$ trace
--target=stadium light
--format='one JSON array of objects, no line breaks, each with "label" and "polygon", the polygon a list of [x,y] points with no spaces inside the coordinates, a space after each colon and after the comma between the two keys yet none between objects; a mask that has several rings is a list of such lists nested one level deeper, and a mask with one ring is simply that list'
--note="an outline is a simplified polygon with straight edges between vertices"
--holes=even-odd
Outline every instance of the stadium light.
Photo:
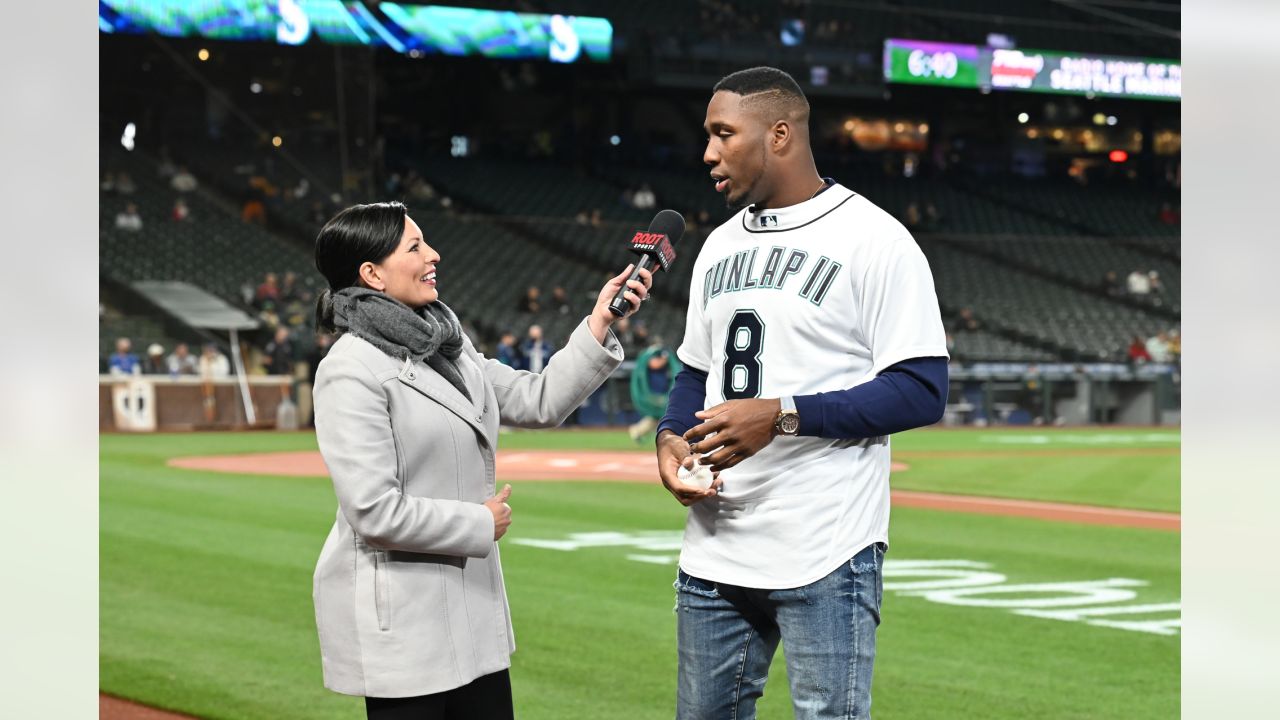
[{"label": "stadium light", "polygon": [[1123,150],[1118,149],[1110,151],[1109,155],[1110,161],[1114,163],[1125,163],[1128,159],[1128,153]]},{"label": "stadium light", "polygon": [[1106,124],[1107,118],[1103,113],[1095,113],[1092,119],[1095,125],[1102,125]]},{"label": "stadium light", "polygon": [[208,60],[210,57],[210,53],[208,49],[204,48],[199,48],[197,55],[198,59],[203,62]]},{"label": "stadium light", "polygon": [[282,137],[277,135],[272,138],[272,145],[277,148],[282,146],[283,142]]},{"label": "stadium light", "polygon": [[1112,115],[1106,116],[1106,124],[1109,126],[1115,126],[1118,122],[1117,116]]},{"label": "stadium light", "polygon": [[1021,112],[1017,117],[1018,122],[1022,124],[1026,124],[1029,120],[1029,114],[1025,112]]},{"label": "stadium light", "polygon": [[262,92],[263,88],[260,83],[255,81],[251,83],[249,88],[252,94],[258,94]]},{"label": "stadium light", "polygon": [[610,143],[612,146],[616,146],[620,145],[621,140],[619,136],[615,134],[610,136]]}]

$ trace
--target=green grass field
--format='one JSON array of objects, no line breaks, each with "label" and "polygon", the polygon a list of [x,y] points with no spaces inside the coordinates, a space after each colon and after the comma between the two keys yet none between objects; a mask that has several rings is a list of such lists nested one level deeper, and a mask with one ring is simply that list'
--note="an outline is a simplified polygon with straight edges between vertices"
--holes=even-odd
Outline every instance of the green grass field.
[{"label": "green grass field", "polygon": [[[311,571],[337,506],[328,479],[230,475],[166,468],[166,459],[181,455],[315,449],[311,434],[104,435],[101,439],[100,526],[100,687],[106,692],[211,719],[363,718],[361,701],[323,690],[310,596]],[[673,715],[675,674],[673,565],[659,563],[676,552],[616,544],[562,552],[521,542],[565,539],[575,532],[679,533],[685,511],[659,487],[638,484],[513,482],[515,523],[502,548],[519,649],[512,670],[518,716],[526,720],[668,718]],[[885,593],[874,693],[876,718],[1168,718],[1178,713],[1180,637],[1016,614],[1005,608],[953,604],[892,589],[892,572]],[[1142,454],[1180,446],[1177,432],[1149,430],[924,430],[895,437],[895,450],[911,467],[893,478],[894,487],[1175,511],[1179,506],[1177,454]],[[1013,585],[1132,579],[1145,584],[1129,589],[1128,606],[1176,603],[1181,595],[1178,533],[895,508],[889,562],[955,560],[981,564]],[[504,434],[501,449],[640,449],[624,433],[560,432]],[[791,717],[781,654],[759,709],[761,719]],[[1090,617],[1104,620],[1176,619],[1166,611]],[[1055,594],[1030,589],[984,597],[1023,600]]]}]

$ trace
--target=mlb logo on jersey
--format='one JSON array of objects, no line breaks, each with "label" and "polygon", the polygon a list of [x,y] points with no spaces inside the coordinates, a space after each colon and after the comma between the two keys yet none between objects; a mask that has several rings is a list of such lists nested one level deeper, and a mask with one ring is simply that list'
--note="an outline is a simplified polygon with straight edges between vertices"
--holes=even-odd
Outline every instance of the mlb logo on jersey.
[{"label": "mlb logo on jersey", "polygon": [[763,215],[758,217],[757,221],[757,225],[762,228],[767,227],[778,227],[778,215]]}]

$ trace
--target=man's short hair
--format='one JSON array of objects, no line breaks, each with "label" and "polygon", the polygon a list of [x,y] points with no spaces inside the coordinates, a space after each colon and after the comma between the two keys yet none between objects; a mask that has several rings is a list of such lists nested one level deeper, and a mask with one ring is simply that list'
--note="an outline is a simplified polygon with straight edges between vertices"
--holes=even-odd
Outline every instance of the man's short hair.
[{"label": "man's short hair", "polygon": [[771,67],[761,66],[738,71],[724,77],[714,86],[713,93],[723,91],[741,95],[753,108],[763,111],[771,121],[785,117],[794,121],[808,121],[809,103],[798,83],[787,72]]}]

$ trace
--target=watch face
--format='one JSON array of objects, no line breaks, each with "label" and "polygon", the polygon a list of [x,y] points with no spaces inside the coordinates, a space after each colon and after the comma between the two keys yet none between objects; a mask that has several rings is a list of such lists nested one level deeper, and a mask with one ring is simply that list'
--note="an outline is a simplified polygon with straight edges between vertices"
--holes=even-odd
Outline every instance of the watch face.
[{"label": "watch face", "polygon": [[778,423],[779,429],[782,433],[789,434],[795,434],[798,430],[799,422],[798,415],[793,413],[781,415]]}]

